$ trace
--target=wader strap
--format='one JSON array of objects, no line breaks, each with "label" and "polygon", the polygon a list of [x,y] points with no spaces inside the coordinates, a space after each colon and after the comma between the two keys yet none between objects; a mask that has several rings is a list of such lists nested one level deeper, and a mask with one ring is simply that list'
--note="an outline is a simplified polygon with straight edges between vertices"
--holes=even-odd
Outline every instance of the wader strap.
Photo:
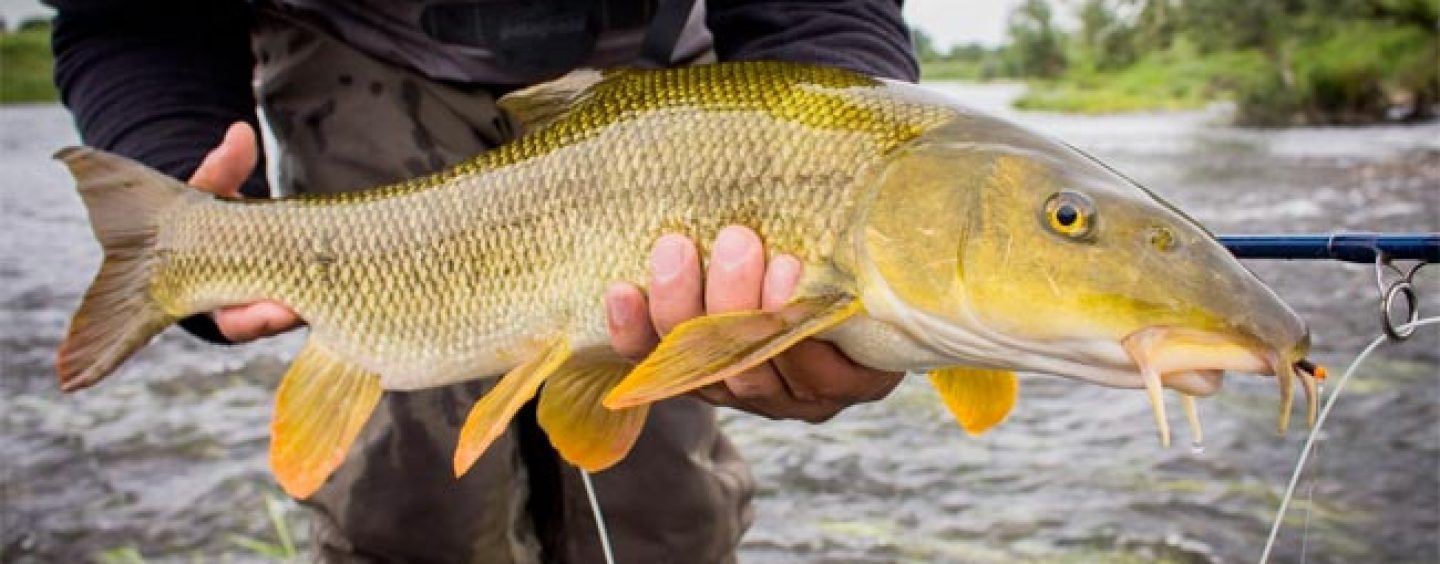
[{"label": "wader strap", "polygon": [[696,0],[659,0],[659,4],[647,30],[641,52],[641,61],[644,65],[662,68],[671,66],[674,50],[685,29]]}]

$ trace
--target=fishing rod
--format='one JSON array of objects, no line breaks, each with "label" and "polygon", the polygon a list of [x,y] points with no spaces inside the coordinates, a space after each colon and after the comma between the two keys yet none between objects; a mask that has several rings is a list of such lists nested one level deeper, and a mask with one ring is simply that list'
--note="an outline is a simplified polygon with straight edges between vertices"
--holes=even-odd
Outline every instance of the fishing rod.
[{"label": "fishing rod", "polygon": [[[1440,263],[1440,233],[1431,232],[1399,233],[1354,232],[1350,233],[1277,235],[1222,235],[1217,238],[1238,259],[1331,260],[1374,265],[1377,287],[1380,293],[1380,312],[1385,335],[1399,342],[1410,337],[1419,318],[1418,300],[1413,277],[1425,264]],[[1417,261],[1407,270],[1396,266],[1393,261]],[[1402,299],[1406,314],[1396,319],[1396,306]]]},{"label": "fishing rod", "polygon": [[1221,243],[1238,258],[1249,259],[1334,260],[1359,263],[1373,263],[1382,255],[1391,260],[1416,260],[1426,263],[1440,262],[1440,233],[1357,233],[1278,235],[1222,235],[1218,237]]},{"label": "fishing rod", "polygon": [[[1314,454],[1319,433],[1345,386],[1359,365],[1385,341],[1399,342],[1409,338],[1419,326],[1440,324],[1440,317],[1420,318],[1414,280],[1416,273],[1427,264],[1440,263],[1440,233],[1361,233],[1277,235],[1222,235],[1217,238],[1238,259],[1331,260],[1374,265],[1376,286],[1380,293],[1380,313],[1384,334],[1373,341],[1355,359],[1337,383],[1334,392],[1325,403],[1306,440],[1286,488],[1259,560],[1261,564],[1268,564],[1287,510],[1294,495],[1307,460]],[[1402,300],[1407,312],[1398,318],[1394,313],[1397,300]],[[1413,266],[1401,269],[1394,261],[1413,261]]]}]

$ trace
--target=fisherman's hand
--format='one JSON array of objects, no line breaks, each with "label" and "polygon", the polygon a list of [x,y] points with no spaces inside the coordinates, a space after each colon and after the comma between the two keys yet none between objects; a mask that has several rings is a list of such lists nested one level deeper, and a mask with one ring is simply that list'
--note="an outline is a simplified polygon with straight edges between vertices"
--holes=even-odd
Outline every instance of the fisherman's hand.
[{"label": "fisherman's hand", "polygon": [[[224,198],[241,198],[240,187],[258,163],[257,135],[247,123],[237,122],[229,127],[221,143],[207,155],[187,183]],[[211,313],[221,333],[232,342],[245,342],[280,333],[298,327],[302,322],[296,314],[285,306],[276,302],[265,301],[256,303],[224,307]]]},{"label": "fisherman's hand", "polygon": [[[633,359],[642,359],[657,346],[661,336],[688,319],[706,314],[745,310],[781,308],[790,299],[801,276],[801,263],[794,257],[780,254],[767,265],[763,246],[757,235],[746,227],[732,226],[722,230],[715,241],[708,271],[703,273],[694,242],[680,235],[665,235],[652,250],[649,300],[639,288],[627,283],[613,284],[605,296],[611,344],[618,353]],[[798,419],[814,423],[826,421],[850,405],[884,398],[897,385],[904,374],[876,370],[856,364],[828,342],[808,338],[767,363],[726,380],[695,390],[695,394],[713,404],[733,407],[776,419]]]}]

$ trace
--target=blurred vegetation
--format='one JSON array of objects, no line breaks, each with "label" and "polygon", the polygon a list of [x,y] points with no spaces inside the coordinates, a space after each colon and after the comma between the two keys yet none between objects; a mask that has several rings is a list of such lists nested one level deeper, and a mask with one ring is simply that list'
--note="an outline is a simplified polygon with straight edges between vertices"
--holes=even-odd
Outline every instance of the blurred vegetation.
[{"label": "blurred vegetation", "polygon": [[58,99],[52,80],[53,65],[50,44],[50,24],[44,20],[31,20],[23,23],[14,31],[0,32],[0,104],[39,102],[52,102]]},{"label": "blurred vegetation", "polygon": [[[1071,0],[1027,0],[1010,15],[1007,44],[994,50],[976,47],[940,54],[931,45],[920,51],[924,78],[1018,78],[1030,81],[1030,89],[1016,104],[1022,108],[1074,112],[1108,112],[1194,108],[1219,100],[1234,100],[1238,123],[1254,125],[1356,124],[1433,118],[1440,95],[1440,0]],[[1073,9],[1076,29],[1067,32],[1056,27],[1057,8]],[[917,49],[930,41],[917,33]]]}]

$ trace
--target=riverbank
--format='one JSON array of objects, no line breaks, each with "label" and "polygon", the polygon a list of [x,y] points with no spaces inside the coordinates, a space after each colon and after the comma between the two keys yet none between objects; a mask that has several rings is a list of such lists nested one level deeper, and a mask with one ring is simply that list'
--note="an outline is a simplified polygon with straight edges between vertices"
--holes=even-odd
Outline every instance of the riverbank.
[{"label": "riverbank", "polygon": [[1167,50],[1147,57],[1127,68],[1112,71],[1074,70],[1054,80],[1032,79],[1026,92],[1014,102],[1018,109],[1086,114],[1188,110],[1201,108],[1211,103],[1235,100],[1234,86],[1265,72],[1265,62],[1256,52],[1223,53],[1205,57],[1179,50]]},{"label": "riverbank", "polygon": [[1360,125],[1433,119],[1437,109],[1436,40],[1409,29],[1340,32],[1322,41],[1297,44],[1279,62],[1255,49],[1201,53],[1183,41],[1163,51],[1154,52],[1123,68],[1103,71],[1081,66],[1072,68],[1055,79],[1031,79],[1028,91],[1015,102],[1022,109],[1089,114],[1193,109],[1224,100],[1236,104],[1236,124],[1268,126]]},{"label": "riverbank", "polygon": [[[1434,26],[1440,5],[1433,2],[1379,3],[1355,2],[1317,3],[1260,3],[1243,7],[1230,3],[1190,0],[1184,2],[1087,0],[1077,7],[1078,29],[1064,30],[1055,24],[1055,12],[1046,0],[1029,0],[1011,15],[1008,44],[978,54],[1004,75],[1031,80],[1030,92],[1018,101],[1020,108],[1065,112],[1096,113],[1185,109],[1223,100],[1234,102],[1236,124],[1251,126],[1361,125],[1430,120],[1440,112],[1440,37]],[[951,59],[972,54],[954,49],[943,55],[930,51],[930,57]]]},{"label": "riverbank", "polygon": [[16,31],[0,33],[0,104],[52,102],[59,98],[52,81],[53,60],[50,48],[50,25],[43,21],[31,21],[21,25]]}]

